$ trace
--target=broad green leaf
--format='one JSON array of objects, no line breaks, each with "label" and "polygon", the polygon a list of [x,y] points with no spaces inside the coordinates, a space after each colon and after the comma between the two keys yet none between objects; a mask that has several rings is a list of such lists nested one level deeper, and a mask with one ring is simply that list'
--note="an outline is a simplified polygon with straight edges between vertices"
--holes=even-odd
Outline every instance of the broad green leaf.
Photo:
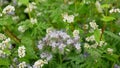
[{"label": "broad green leaf", "polygon": [[100,41],[100,37],[101,35],[100,30],[96,29],[94,32],[95,39],[98,43]]},{"label": "broad green leaf", "polygon": [[105,22],[107,22],[115,20],[115,18],[110,16],[103,16],[103,18],[101,20]]},{"label": "broad green leaf", "polygon": [[100,6],[103,8],[109,8],[110,6],[110,4],[104,4]]},{"label": "broad green leaf", "polygon": [[19,0],[19,2],[25,5],[27,5],[29,2],[29,0]]}]

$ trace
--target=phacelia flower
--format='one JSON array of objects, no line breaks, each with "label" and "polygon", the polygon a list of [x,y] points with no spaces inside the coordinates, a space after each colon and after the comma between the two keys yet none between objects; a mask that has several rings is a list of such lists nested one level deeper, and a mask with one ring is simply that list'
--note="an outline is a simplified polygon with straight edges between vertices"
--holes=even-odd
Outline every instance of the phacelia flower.
[{"label": "phacelia flower", "polygon": [[51,60],[52,56],[52,54],[45,52],[44,52],[40,54],[40,56],[42,59],[46,59],[47,61]]},{"label": "phacelia flower", "polygon": [[27,49],[23,46],[20,46],[18,49],[18,54],[19,58],[21,58],[25,56],[25,51],[26,53],[25,49]]},{"label": "phacelia flower", "polygon": [[3,9],[2,13],[5,14],[12,14],[13,15],[15,10],[14,6],[10,5],[9,5]]}]

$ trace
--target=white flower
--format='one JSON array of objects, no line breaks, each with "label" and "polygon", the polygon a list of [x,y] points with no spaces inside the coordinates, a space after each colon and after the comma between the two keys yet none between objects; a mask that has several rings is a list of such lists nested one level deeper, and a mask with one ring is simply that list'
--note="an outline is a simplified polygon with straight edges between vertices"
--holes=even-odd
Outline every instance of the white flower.
[{"label": "white flower", "polygon": [[3,9],[2,13],[5,14],[10,14],[14,12],[15,10],[14,6],[10,5],[9,5]]},{"label": "white flower", "polygon": [[37,23],[37,19],[35,18],[36,19],[32,18],[31,17],[30,21],[32,24],[36,24]]},{"label": "white flower", "polygon": [[94,30],[98,28],[98,26],[94,20],[93,21],[89,23],[92,29],[93,27]]},{"label": "white flower", "polygon": [[107,48],[107,52],[110,54],[114,53],[113,52],[113,49],[111,48]]},{"label": "white flower", "polygon": [[23,62],[18,65],[19,67],[20,68],[26,68],[27,64],[26,66],[26,62]]},{"label": "white flower", "polygon": [[103,46],[105,43],[105,41],[100,41],[99,44],[99,46]]},{"label": "white flower", "polygon": [[84,46],[84,48],[90,48],[90,45],[87,43],[85,43]]},{"label": "white flower", "polygon": [[95,1],[97,2],[95,4],[97,9],[99,13],[103,13],[103,11],[101,7],[101,5],[99,1]]},{"label": "white flower", "polygon": [[74,29],[73,34],[74,37],[79,36],[79,30],[75,30]]},{"label": "white flower", "polygon": [[19,19],[19,16],[14,16],[11,18],[15,21]]},{"label": "white flower", "polygon": [[33,66],[33,68],[41,68],[45,65],[43,64],[47,64],[49,63],[45,60],[41,60],[41,59],[37,61],[36,61]]},{"label": "white flower", "polygon": [[0,33],[0,40],[2,40],[6,39],[6,36],[4,34]]},{"label": "white flower", "polygon": [[36,3],[32,2],[33,3],[29,3],[28,7],[23,11],[26,13],[33,11],[32,10],[37,8],[36,5]]},{"label": "white flower", "polygon": [[0,57],[3,57],[5,54],[1,49],[0,52]]},{"label": "white flower", "polygon": [[120,37],[120,32],[118,34]]},{"label": "white flower", "polygon": [[25,32],[26,29],[25,26],[19,26],[18,29],[18,31],[23,32],[21,33]]},{"label": "white flower", "polygon": [[2,17],[2,13],[0,13],[0,17]]},{"label": "white flower", "polygon": [[74,22],[74,15],[69,15],[66,13],[61,15],[63,16],[63,21],[66,22],[70,23]]},{"label": "white flower", "polygon": [[109,13],[120,13],[120,9],[118,8],[114,9],[116,8],[113,8],[109,10]]},{"label": "white flower", "polygon": [[95,41],[95,39],[94,35],[90,35],[92,36],[86,38],[86,41],[89,41],[87,42],[91,41]]},{"label": "white flower", "polygon": [[54,29],[53,27],[49,27],[51,28],[47,28],[46,31],[47,33],[51,33]]},{"label": "white flower", "polygon": [[25,51],[26,53],[25,49],[27,49],[23,46],[20,46],[18,49],[18,54],[19,58],[21,58],[25,56]]},{"label": "white flower", "polygon": [[83,29],[88,29],[89,25],[88,27],[88,24],[85,24],[83,27]]},{"label": "white flower", "polygon": [[81,44],[79,43],[78,43],[74,44],[74,45],[77,50],[81,49]]}]

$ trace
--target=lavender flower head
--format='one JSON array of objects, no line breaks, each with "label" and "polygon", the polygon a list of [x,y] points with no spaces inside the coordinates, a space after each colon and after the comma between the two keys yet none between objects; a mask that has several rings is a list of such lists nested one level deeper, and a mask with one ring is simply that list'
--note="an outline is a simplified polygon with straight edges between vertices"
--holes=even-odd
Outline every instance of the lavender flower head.
[{"label": "lavender flower head", "polygon": [[52,30],[51,28],[47,30],[47,34],[46,35],[43,39],[39,41],[38,46],[38,48],[41,50],[45,48],[43,47],[49,46],[53,49],[57,49],[61,52],[64,52],[64,50],[66,47],[70,48],[68,47],[73,47],[77,49],[78,51],[81,47],[80,48],[81,45],[79,41],[80,38],[78,32],[75,36],[74,34],[74,37],[72,37],[65,32],[66,31],[60,30],[60,31],[53,29]]}]

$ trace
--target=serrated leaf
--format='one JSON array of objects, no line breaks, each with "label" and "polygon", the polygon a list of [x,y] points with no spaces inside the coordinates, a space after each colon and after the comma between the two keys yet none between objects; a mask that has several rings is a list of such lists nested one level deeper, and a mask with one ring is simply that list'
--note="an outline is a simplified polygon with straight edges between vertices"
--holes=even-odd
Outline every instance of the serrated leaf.
[{"label": "serrated leaf", "polygon": [[9,25],[13,24],[14,21],[13,21],[11,17],[7,16],[5,17],[0,19],[0,25]]},{"label": "serrated leaf", "polygon": [[10,63],[9,59],[1,58],[0,59],[0,65],[5,65],[6,66],[10,65]]},{"label": "serrated leaf", "polygon": [[117,35],[116,35],[113,33],[109,31],[105,31],[106,34],[118,40],[120,40],[120,37]]},{"label": "serrated leaf", "polygon": [[35,52],[32,45],[33,45],[32,42],[33,42],[31,38],[29,36],[25,36],[23,37],[21,42],[25,45],[26,49],[26,55],[28,59],[35,59],[36,57]]},{"label": "serrated leaf", "polygon": [[115,20],[115,18],[110,16],[104,16],[101,20],[105,22],[107,22]]},{"label": "serrated leaf", "polygon": [[114,54],[111,55],[105,54],[102,56],[110,61],[113,61],[114,62],[118,60],[119,56]]}]

